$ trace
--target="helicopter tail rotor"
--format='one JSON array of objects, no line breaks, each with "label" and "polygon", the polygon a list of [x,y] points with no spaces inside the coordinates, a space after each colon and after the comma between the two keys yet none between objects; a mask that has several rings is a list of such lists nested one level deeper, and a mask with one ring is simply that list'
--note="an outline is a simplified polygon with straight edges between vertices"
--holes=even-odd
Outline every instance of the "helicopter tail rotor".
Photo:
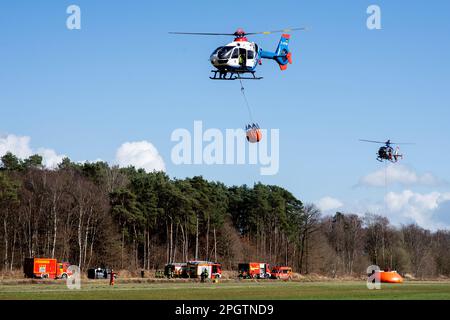
[{"label": "helicopter tail rotor", "polygon": [[290,35],[288,34],[283,34],[281,37],[280,41],[277,48],[275,52],[275,59],[277,63],[278,63],[281,70],[283,71],[287,69],[288,64],[292,64],[292,54],[289,49],[289,45]]},{"label": "helicopter tail rotor", "polygon": [[400,153],[400,148],[398,145],[395,150],[394,155],[395,162],[398,162],[399,159],[402,159],[403,161],[403,154]]}]

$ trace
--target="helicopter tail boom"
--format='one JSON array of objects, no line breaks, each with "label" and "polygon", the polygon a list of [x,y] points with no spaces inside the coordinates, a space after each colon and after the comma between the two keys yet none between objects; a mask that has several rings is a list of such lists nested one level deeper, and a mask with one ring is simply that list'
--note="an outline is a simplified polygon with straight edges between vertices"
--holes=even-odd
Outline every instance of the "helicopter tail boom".
[{"label": "helicopter tail boom", "polygon": [[271,52],[263,51],[261,53],[261,58],[268,59],[272,59],[276,61],[282,71],[286,70],[288,66],[288,64],[292,64],[292,55],[290,51],[289,50],[289,45],[290,35],[288,34],[283,34],[281,37],[280,41],[277,48],[275,52]]}]

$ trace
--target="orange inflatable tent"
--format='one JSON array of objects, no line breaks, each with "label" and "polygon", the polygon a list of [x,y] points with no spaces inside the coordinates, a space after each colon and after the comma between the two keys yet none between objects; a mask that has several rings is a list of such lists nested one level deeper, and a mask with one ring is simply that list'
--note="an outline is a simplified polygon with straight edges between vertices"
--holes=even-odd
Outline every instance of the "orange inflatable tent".
[{"label": "orange inflatable tent", "polygon": [[380,271],[380,281],[383,283],[401,283],[403,282],[403,278],[395,271]]}]

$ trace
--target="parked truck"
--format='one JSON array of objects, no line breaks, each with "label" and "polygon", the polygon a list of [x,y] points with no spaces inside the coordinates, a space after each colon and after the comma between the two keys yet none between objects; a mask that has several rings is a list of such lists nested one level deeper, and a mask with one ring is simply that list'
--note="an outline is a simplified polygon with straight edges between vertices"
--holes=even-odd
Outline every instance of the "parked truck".
[{"label": "parked truck", "polygon": [[57,259],[47,258],[26,258],[24,261],[24,274],[26,278],[54,279],[65,279],[72,274],[67,270],[70,264],[66,262],[58,262]]},{"label": "parked truck", "polygon": [[270,267],[268,263],[253,262],[249,263],[240,263],[238,266],[239,277],[243,279],[268,279],[272,276],[271,275]]},{"label": "parked truck", "polygon": [[187,273],[190,278],[199,278],[205,271],[207,275],[207,278],[212,279],[216,279],[221,278],[222,272],[222,268],[221,264],[215,262],[203,261],[189,261],[187,264]]}]

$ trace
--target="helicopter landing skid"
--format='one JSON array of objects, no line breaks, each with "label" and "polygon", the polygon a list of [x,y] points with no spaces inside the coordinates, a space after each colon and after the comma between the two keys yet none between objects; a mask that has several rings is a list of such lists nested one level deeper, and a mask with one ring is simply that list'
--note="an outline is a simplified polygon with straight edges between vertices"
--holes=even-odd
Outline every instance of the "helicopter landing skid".
[{"label": "helicopter landing skid", "polygon": [[214,73],[214,75],[209,79],[214,80],[227,80],[229,81],[241,79],[239,80],[260,80],[264,78],[262,77],[257,77],[254,72],[248,72],[253,76],[249,77],[243,77],[242,78],[241,73],[231,72],[223,72],[215,70],[214,70],[210,72]]}]

